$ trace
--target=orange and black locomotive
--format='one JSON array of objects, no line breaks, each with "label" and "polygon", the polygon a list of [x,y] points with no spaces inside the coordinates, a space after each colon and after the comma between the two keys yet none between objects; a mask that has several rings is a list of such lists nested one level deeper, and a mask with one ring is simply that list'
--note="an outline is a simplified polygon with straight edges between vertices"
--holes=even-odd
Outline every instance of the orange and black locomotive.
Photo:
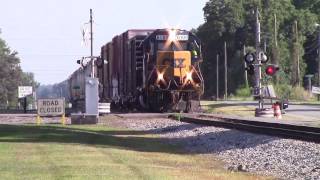
[{"label": "orange and black locomotive", "polygon": [[[204,84],[202,75],[200,69],[200,63],[202,62],[201,47],[201,42],[194,34],[189,31],[177,29],[164,29],[152,30],[145,29],[143,30],[129,30],[115,37],[101,48],[100,58],[94,63],[90,63],[96,65],[94,76],[99,78],[99,102],[111,102],[111,110],[116,109],[142,109],[159,112],[170,111],[188,111],[199,108],[200,102],[200,97],[203,93]],[[85,83],[77,82],[81,79],[79,73],[85,74],[88,67],[84,67],[84,69],[79,70],[70,77],[69,82],[72,87],[76,84],[80,85]],[[79,96],[70,98],[74,101],[81,97],[81,87],[75,89],[69,88],[73,91],[77,91]],[[71,96],[76,93],[70,92]]]}]

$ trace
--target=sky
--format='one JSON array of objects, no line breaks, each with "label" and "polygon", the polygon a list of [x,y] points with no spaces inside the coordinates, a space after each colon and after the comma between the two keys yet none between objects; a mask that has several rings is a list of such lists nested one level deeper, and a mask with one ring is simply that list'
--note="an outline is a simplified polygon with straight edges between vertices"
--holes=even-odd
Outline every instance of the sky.
[{"label": "sky", "polygon": [[129,29],[152,29],[173,27],[177,27],[188,30],[195,28],[204,23],[203,8],[207,0],[106,0],[30,0],[26,1],[20,0],[1,0],[0,23],[1,32],[0,37],[6,41],[11,50],[17,51],[20,59],[23,71],[28,72],[34,72],[36,81],[42,84],[49,84],[58,83],[64,80],[80,66],[75,61],[84,56],[90,56],[90,46],[86,46],[82,44],[82,35],[81,31],[85,23],[89,22],[89,9],[93,8],[94,28],[93,32],[94,40],[94,55],[99,55],[101,46],[105,44],[111,40],[113,36],[120,34]]}]

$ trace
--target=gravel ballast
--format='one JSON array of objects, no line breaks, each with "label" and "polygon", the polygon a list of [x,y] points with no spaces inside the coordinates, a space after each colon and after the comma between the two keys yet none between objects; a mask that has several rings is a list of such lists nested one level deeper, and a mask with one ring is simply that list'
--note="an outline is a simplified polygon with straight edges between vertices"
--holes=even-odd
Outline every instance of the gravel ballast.
[{"label": "gravel ballast", "polygon": [[249,133],[241,131],[214,127],[210,127],[185,123],[165,118],[158,117],[154,118],[150,118],[128,117],[130,116],[121,118],[121,119],[123,127],[136,130],[148,131],[170,140],[169,143],[182,144],[185,149],[191,153],[207,154],[212,155],[225,162],[225,168],[231,171],[243,171],[266,175],[284,179],[320,179],[320,144],[289,139],[286,139],[264,135]]}]

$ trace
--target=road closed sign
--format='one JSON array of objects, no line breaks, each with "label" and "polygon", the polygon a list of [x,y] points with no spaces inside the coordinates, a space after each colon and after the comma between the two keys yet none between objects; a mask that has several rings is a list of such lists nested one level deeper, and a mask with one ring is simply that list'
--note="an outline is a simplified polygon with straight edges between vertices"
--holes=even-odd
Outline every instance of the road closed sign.
[{"label": "road closed sign", "polygon": [[43,116],[50,116],[61,115],[65,114],[65,102],[64,98],[61,98],[57,99],[38,99],[37,104],[38,105],[37,108],[38,115]]}]

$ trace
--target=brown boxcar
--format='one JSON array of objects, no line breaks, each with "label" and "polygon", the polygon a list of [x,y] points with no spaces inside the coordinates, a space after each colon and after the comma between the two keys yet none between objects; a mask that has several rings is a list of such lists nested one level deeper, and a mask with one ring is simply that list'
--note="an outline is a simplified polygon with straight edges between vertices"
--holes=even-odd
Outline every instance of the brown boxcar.
[{"label": "brown boxcar", "polygon": [[102,76],[104,76],[103,87],[104,91],[103,95],[100,99],[108,102],[114,101],[123,103],[128,101],[134,96],[136,89],[136,78],[139,77],[141,78],[141,74],[137,75],[137,72],[142,72],[142,66],[141,68],[142,58],[142,48],[139,53],[138,50],[143,39],[154,30],[129,30],[114,37],[111,41],[101,48],[101,57],[106,59],[108,63],[104,65],[104,75],[98,75],[102,81]]}]

